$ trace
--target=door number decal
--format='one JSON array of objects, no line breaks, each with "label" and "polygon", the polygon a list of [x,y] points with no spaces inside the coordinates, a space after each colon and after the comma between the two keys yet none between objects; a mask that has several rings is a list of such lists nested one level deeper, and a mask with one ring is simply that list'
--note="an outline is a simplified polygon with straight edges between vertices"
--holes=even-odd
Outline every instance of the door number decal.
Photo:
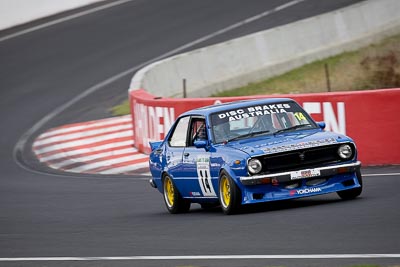
[{"label": "door number decal", "polygon": [[209,158],[207,157],[198,157],[197,162],[197,174],[199,183],[203,196],[211,197],[212,196],[216,196],[216,194],[213,187],[211,179],[210,170]]}]

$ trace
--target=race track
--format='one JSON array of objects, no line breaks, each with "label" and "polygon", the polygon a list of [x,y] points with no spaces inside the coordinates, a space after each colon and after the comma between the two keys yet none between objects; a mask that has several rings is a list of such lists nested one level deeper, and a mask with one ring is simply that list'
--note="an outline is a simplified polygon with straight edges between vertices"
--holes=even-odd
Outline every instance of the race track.
[{"label": "race track", "polygon": [[[143,64],[236,23],[290,2],[286,0],[254,0],[249,4],[238,0],[220,1],[134,0],[129,2],[7,39],[3,38],[37,24],[35,23],[0,33],[0,105],[2,134],[0,140],[0,266],[345,266],[360,264],[400,265],[400,212],[397,206],[400,200],[400,167],[363,168],[365,190],[360,198],[353,201],[341,201],[335,194],[250,207],[246,212],[235,216],[224,216],[219,209],[205,211],[195,204],[189,214],[171,215],[167,213],[160,194],[150,187],[145,176],[74,175],[51,171],[37,162],[31,151],[31,141],[46,129],[66,124],[110,117],[109,108],[127,97],[127,89],[133,73]],[[188,50],[276,26],[348,5],[357,0],[317,1],[302,1],[253,22],[178,51]],[[258,259],[253,255],[265,255]],[[236,259],[231,255],[242,256]]]}]

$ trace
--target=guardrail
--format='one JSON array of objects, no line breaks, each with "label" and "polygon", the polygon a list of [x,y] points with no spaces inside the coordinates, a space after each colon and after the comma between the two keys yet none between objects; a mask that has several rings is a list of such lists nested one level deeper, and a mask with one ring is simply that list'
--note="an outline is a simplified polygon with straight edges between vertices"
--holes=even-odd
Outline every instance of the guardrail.
[{"label": "guardrail", "polygon": [[308,94],[279,95],[267,96],[232,97],[224,98],[189,98],[185,99],[163,98],[158,98],[142,89],[131,91],[130,96],[134,129],[134,142],[139,151],[150,153],[149,142],[163,139],[178,115],[193,108],[238,100],[266,97],[289,97],[299,102],[316,121],[326,121],[326,130],[330,130],[348,135],[354,139],[357,145],[359,153],[359,159],[366,165],[400,164],[400,121],[399,117],[400,111],[400,89],[393,89],[351,92]]}]

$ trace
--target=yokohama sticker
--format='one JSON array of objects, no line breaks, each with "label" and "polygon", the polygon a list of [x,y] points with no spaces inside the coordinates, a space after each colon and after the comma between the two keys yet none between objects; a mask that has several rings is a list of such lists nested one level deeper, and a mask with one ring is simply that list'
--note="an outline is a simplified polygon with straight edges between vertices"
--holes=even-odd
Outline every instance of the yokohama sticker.
[{"label": "yokohama sticker", "polygon": [[296,194],[300,195],[314,193],[321,192],[322,190],[321,188],[317,187],[313,188],[307,188],[303,189],[293,190],[290,191],[290,195],[292,196]]}]

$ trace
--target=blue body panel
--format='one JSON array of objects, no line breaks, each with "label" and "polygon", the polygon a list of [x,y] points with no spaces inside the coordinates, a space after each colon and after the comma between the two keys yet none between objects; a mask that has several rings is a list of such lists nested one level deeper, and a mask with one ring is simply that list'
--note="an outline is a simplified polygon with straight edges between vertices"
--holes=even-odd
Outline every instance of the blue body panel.
[{"label": "blue body panel", "polygon": [[[339,191],[344,190],[360,187],[360,185],[358,181],[355,173],[348,173],[350,174],[337,175],[333,176],[327,181],[317,185],[313,186],[306,186],[306,179],[301,181],[301,186],[295,189],[286,189],[281,186],[268,185],[250,186],[245,187],[243,191],[245,194],[242,204],[246,204],[264,202],[269,201],[291,199],[310,196],[331,193]],[[350,180],[354,181],[352,186],[344,186],[343,183]],[[254,194],[260,194],[260,199],[255,199],[253,198]]]},{"label": "blue body panel", "polygon": [[[327,177],[313,177],[325,179],[308,185],[312,179],[306,178],[293,181],[298,183],[295,188],[291,188],[289,183],[279,183],[270,184],[244,185],[239,178],[250,176],[247,167],[248,160],[253,157],[259,157],[313,148],[319,148],[323,149],[331,145],[350,144],[355,145],[352,139],[344,135],[326,131],[318,127],[308,129],[285,132],[274,134],[266,134],[249,138],[215,144],[212,139],[208,140],[207,147],[198,148],[194,146],[180,147],[170,147],[167,141],[175,125],[174,125],[163,142],[156,142],[151,144],[152,151],[149,161],[153,185],[162,193],[162,182],[163,174],[167,174],[172,178],[182,197],[198,203],[211,202],[218,202],[219,192],[219,178],[222,170],[228,173],[239,188],[242,194],[242,204],[247,204],[304,197],[335,192],[360,187],[355,170],[350,172],[336,173]],[[250,103],[257,105],[293,100],[287,99],[276,99],[244,101],[208,107],[194,110],[184,113],[179,117],[192,116],[200,116],[205,118],[206,124],[210,126],[210,115],[229,109],[237,109]],[[347,161],[343,161],[337,164],[357,163],[357,154],[355,150],[353,157]],[[211,127],[207,127],[207,136],[212,137]],[[333,166],[337,163],[330,163],[326,165],[318,165],[318,167]]]}]

